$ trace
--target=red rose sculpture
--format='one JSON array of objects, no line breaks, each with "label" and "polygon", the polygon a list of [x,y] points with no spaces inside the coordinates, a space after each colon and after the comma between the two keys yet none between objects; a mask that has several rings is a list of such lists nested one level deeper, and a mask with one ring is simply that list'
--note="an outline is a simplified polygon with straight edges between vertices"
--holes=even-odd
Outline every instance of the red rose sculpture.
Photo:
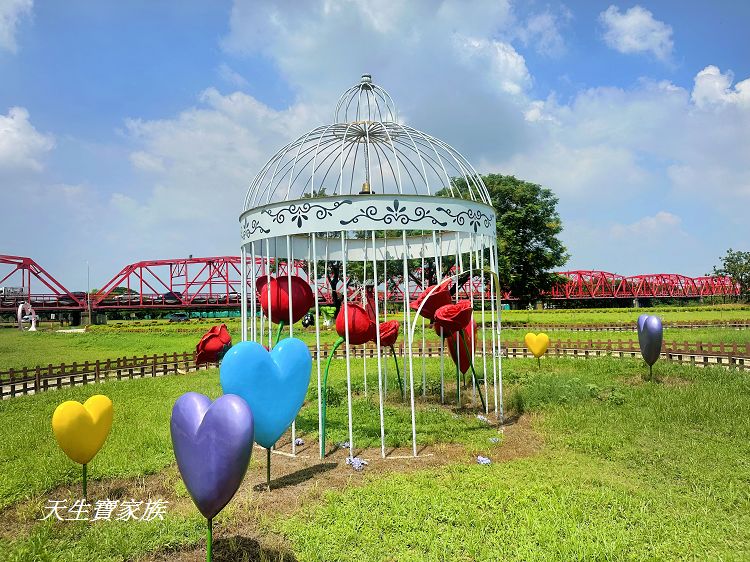
[{"label": "red rose sculpture", "polygon": [[[397,320],[383,322],[379,325],[378,330],[380,333],[380,341],[381,347],[390,347],[394,345],[398,337],[400,325]],[[373,341],[377,341],[375,337]]]},{"label": "red rose sculpture", "polygon": [[348,316],[349,343],[356,345],[363,344],[375,338],[375,323],[372,322],[366,310],[360,305],[353,303],[347,303],[345,308],[343,304],[336,319],[336,331],[341,338],[345,338],[345,318]]},{"label": "red rose sculpture", "polygon": [[220,360],[232,345],[230,335],[225,324],[221,324],[213,327],[202,336],[196,347],[196,366],[205,363],[216,362]]},{"label": "red rose sculpture", "polygon": [[473,308],[471,301],[463,300],[455,304],[451,304],[440,307],[435,313],[434,320],[434,327],[437,334],[446,337],[450,336],[467,325],[472,318]]},{"label": "red rose sculpture", "polygon": [[295,323],[304,317],[314,304],[314,295],[308,282],[298,276],[291,276],[291,290],[288,276],[283,276],[271,279],[269,284],[268,276],[260,277],[256,282],[260,303],[265,315],[270,318],[274,324],[289,323],[290,307],[290,299],[292,310],[292,322]]},{"label": "red rose sculpture", "polygon": [[[420,312],[422,316],[432,321],[435,313],[437,309],[452,302],[452,296],[450,292],[452,282],[450,279],[437,286],[432,285],[426,288],[416,300],[410,303],[410,308],[416,311],[424,303]],[[431,294],[428,293],[435,287],[435,291]]]},{"label": "red rose sculpture", "polygon": [[[464,326],[460,331],[454,332],[451,336],[446,338],[445,344],[454,362],[458,367],[461,373],[464,374],[472,367],[472,359],[467,352],[467,348],[471,347],[473,342],[473,348],[472,356],[476,351],[477,339],[477,324],[472,318],[469,325]],[[458,338],[462,332],[464,341]]]}]

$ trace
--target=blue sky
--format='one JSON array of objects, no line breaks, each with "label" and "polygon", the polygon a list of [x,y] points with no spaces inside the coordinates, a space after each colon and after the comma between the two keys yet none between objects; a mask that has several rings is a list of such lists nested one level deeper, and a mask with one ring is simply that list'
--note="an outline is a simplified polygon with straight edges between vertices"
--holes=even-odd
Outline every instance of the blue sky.
[{"label": "blue sky", "polygon": [[728,247],[750,249],[750,42],[750,3],[651,2],[379,2],[362,0],[315,2],[34,2],[30,0],[0,0],[0,190],[4,201],[0,253],[31,256],[75,290],[85,285],[85,261],[91,262],[93,280],[101,284],[128,263],[144,259],[238,253],[237,219],[247,184],[276,149],[315,126],[330,122],[337,96],[367,71],[391,93],[405,121],[458,147],[480,172],[506,173],[543,184],[558,194],[570,269],[602,269],[624,274],[673,272],[696,275],[708,272]]}]

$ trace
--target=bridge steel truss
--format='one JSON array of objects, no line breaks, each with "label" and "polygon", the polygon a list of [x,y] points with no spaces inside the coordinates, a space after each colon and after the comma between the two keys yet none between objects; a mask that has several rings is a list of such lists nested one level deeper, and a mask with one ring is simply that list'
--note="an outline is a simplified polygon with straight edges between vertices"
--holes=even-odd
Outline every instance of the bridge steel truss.
[{"label": "bridge steel truss", "polygon": [[714,296],[735,296],[739,294],[739,289],[729,277],[712,276],[690,277],[678,274],[668,274],[664,273],[629,276],[622,276],[608,272],[593,270],[576,270],[572,271],[556,272],[562,278],[550,291],[549,297],[553,299],[591,299],[596,298],[607,299],[628,298],[696,298]]},{"label": "bridge steel truss", "polygon": [[[127,265],[106,283],[91,299],[91,307],[95,310],[147,309],[222,309],[239,307],[241,291],[241,259],[237,256],[142,261]],[[728,277],[706,276],[693,278],[677,274],[656,274],[628,276],[593,270],[558,271],[559,280],[548,293],[541,295],[542,299],[565,300],[659,298],[695,298],[715,296],[737,296],[740,288]],[[18,256],[0,255],[0,266],[11,266],[11,271],[4,275],[0,268],[0,286],[23,286],[26,297],[0,297],[0,312],[14,311],[20,302],[29,301],[38,311],[71,310],[85,310],[88,305],[85,293],[71,292],[32,259]],[[460,293],[461,298],[489,298],[489,286],[479,274],[465,284]],[[400,276],[388,281],[387,302],[403,301],[404,283]],[[332,302],[330,286],[326,278],[318,280],[318,299],[321,304]],[[421,279],[421,271],[417,270],[408,284],[410,299],[414,299],[422,289],[415,280]],[[308,263],[299,259],[292,266],[292,274],[308,279]],[[248,268],[256,267],[256,276],[263,275],[267,266],[258,257],[254,265],[248,262]],[[287,264],[282,261],[278,267],[280,275],[287,275]],[[359,288],[352,282],[347,292],[351,297]],[[503,296],[503,300],[515,300],[507,291]],[[339,282],[340,291],[344,282]]]},{"label": "bridge steel truss", "polygon": [[31,258],[27,257],[10,255],[0,255],[0,287],[12,287],[21,289],[22,295],[9,295],[3,294],[0,298],[0,310],[17,310],[18,305],[24,302],[29,302],[36,310],[66,310],[75,311],[85,309],[86,303],[85,293],[73,293],[66,288],[41,266]]}]

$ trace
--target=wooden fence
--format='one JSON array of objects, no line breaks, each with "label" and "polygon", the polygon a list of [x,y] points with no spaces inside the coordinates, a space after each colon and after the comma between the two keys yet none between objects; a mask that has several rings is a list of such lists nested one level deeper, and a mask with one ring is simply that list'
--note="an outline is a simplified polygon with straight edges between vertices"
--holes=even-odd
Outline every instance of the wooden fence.
[{"label": "wooden fence", "polygon": [[[171,374],[184,374],[188,372],[216,367],[216,364],[195,365],[193,352],[127,357],[102,361],[42,366],[16,370],[0,371],[0,399],[67,387],[98,383],[103,381],[153,377]],[[750,371],[750,343],[744,344],[705,343],[700,342],[671,342],[662,346],[662,359],[695,366],[720,366]],[[547,353],[550,357],[569,357],[584,358],[604,356],[627,357],[640,358],[640,349],[637,341],[590,340],[586,341],[564,340],[551,340]],[[533,357],[522,341],[503,342],[503,357],[524,358]],[[364,346],[350,346],[350,357],[355,358],[376,358],[376,348],[373,344]],[[412,347],[416,356],[440,357],[440,345],[433,342],[426,345],[423,350],[419,344]],[[332,344],[322,344],[320,352],[321,359],[328,359]],[[343,345],[336,350],[335,358],[345,358],[345,349]],[[405,348],[403,344],[395,346],[397,356],[403,356]],[[317,356],[315,349],[311,348],[314,360]]]},{"label": "wooden fence", "polygon": [[113,380],[118,380],[160,376],[170,374],[176,374],[208,368],[216,365],[203,365],[196,368],[193,351],[184,353],[161,354],[127,357],[90,362],[40,366],[15,370],[0,371],[0,398],[12,397],[71,386],[90,384]]}]

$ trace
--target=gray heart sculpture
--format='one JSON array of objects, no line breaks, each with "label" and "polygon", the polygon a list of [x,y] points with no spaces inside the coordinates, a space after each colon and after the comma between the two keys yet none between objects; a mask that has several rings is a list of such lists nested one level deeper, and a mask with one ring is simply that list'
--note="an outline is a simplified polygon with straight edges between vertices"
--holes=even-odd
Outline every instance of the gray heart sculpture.
[{"label": "gray heart sculpture", "polygon": [[647,314],[643,314],[638,317],[637,327],[639,343],[642,355],[646,363],[651,367],[659,358],[661,350],[663,337],[663,330],[661,318]]}]

